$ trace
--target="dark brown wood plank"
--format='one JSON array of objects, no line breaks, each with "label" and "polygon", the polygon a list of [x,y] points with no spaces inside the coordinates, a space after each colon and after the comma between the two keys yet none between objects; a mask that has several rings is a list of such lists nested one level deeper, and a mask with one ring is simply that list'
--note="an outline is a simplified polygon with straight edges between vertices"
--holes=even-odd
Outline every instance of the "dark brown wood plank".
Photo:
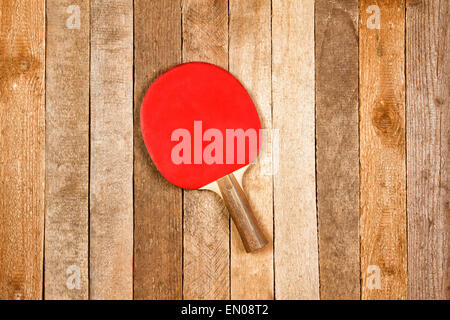
[{"label": "dark brown wood plank", "polygon": [[[228,213],[221,198],[211,191],[198,191],[186,190],[184,194],[184,274],[183,293],[185,299],[229,299],[229,220]],[[228,0],[182,0],[183,32],[183,62],[196,61],[203,61],[215,64],[227,69],[228,65]]]},{"label": "dark brown wood plank", "polygon": [[449,2],[445,0],[437,1],[425,0],[407,2],[406,15],[406,46],[407,58],[406,62],[407,88],[407,179],[408,191],[407,195],[408,209],[408,279],[410,299],[446,299],[450,290],[446,282],[449,265],[449,234],[448,221],[449,217],[448,194],[448,175],[443,166],[448,160],[448,134],[449,122],[444,113],[449,109],[449,33],[448,29],[449,19]]},{"label": "dark brown wood plank", "polygon": [[317,196],[319,239],[320,284],[321,299],[360,299],[359,215],[359,154],[358,117],[358,0],[339,1],[327,0],[315,0],[315,28],[316,130]]},{"label": "dark brown wood plank", "polygon": [[13,1],[3,0],[0,3],[0,157],[0,299],[38,299],[42,298],[43,272],[43,242],[45,167],[45,105],[44,96],[45,56],[45,0],[34,1],[32,5],[28,1],[22,0]]},{"label": "dark brown wood plank", "polygon": [[89,1],[80,1],[75,4],[69,0],[47,0],[47,28],[46,131],[46,204],[45,235],[45,299],[89,299],[88,249],[89,241],[89,210],[88,206],[89,174],[89,54],[90,11]]},{"label": "dark brown wood plank", "polygon": [[404,0],[361,0],[360,5],[360,45],[359,50],[360,76],[360,196],[361,218],[360,222],[362,295],[362,299],[407,299],[406,189],[405,102],[404,42],[405,8]]},{"label": "dark brown wood plank", "polygon": [[146,91],[151,83],[160,73],[181,62],[181,8],[179,0],[162,0],[156,1],[136,0],[134,4],[135,52],[134,74],[135,78],[134,95],[134,210],[135,221],[134,254],[134,299],[180,299],[182,295],[182,194],[180,189],[172,185],[160,175],[150,158],[144,144],[141,133],[139,116],[141,104]]}]

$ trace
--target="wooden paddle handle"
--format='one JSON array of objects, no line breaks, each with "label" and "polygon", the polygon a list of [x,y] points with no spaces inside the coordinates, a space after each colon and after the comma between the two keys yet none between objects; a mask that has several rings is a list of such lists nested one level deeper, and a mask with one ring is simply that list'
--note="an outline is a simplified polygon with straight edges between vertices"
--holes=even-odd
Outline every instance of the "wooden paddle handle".
[{"label": "wooden paddle handle", "polygon": [[246,251],[251,252],[263,247],[267,244],[267,240],[258,225],[255,218],[246,196],[244,192],[233,174],[230,174],[216,181],[218,185],[226,206],[238,230]]}]

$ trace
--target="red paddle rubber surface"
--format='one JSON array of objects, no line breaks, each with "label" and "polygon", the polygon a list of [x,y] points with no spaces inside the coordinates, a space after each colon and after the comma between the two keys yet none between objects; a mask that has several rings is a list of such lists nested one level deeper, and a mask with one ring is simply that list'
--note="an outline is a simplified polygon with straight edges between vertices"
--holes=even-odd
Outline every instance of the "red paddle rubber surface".
[{"label": "red paddle rubber surface", "polygon": [[200,62],[193,62],[176,66],[158,77],[151,85],[144,98],[140,114],[141,128],[145,144],[154,163],[163,176],[174,185],[189,189],[197,189],[218,179],[252,162],[259,152],[261,141],[261,124],[255,107],[249,95],[239,81],[227,71],[214,65]]}]

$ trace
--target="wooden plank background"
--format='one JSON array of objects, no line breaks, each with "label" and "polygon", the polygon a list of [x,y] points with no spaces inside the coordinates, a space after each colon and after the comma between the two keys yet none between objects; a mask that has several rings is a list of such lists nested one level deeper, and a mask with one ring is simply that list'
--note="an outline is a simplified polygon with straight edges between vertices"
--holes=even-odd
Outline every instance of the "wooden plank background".
[{"label": "wooden plank background", "polygon": [[45,280],[44,293],[45,299],[89,299],[89,132],[90,96],[89,92],[90,66],[89,58],[90,52],[90,14],[89,1],[80,1],[74,4],[70,1],[47,0],[47,32],[46,61],[46,182],[45,251]]},{"label": "wooden plank background", "polygon": [[[448,180],[448,144],[449,132],[448,103],[450,64],[448,56],[450,35],[448,31],[449,17],[449,1],[419,1],[414,3],[407,3],[406,27],[407,63],[407,139],[408,229],[408,264],[409,296],[413,299],[450,299],[450,291],[448,273],[449,246],[448,221],[449,217]],[[422,61],[419,64],[413,61]]]},{"label": "wooden plank background", "polygon": [[365,0],[360,2],[360,43],[359,52],[360,74],[360,197],[361,219],[360,218],[362,299],[403,299],[407,298],[406,213],[405,111],[404,32],[405,16],[404,0],[385,0],[377,1]]},{"label": "wooden plank background", "polygon": [[[450,227],[449,184],[449,2],[444,0],[342,0],[246,0],[109,0],[48,0],[29,5],[23,1],[0,1],[0,267],[0,299],[450,299],[449,231]],[[140,131],[139,114],[143,96],[154,78],[172,66],[189,61],[208,61],[231,71],[244,85],[255,102],[266,135],[261,156],[245,173],[242,185],[270,243],[262,250],[247,255],[221,198],[211,191],[185,191],[171,185],[158,173],[145,148]]]},{"label": "wooden plank background", "polygon": [[315,109],[314,98],[315,94],[314,67],[314,1],[308,0],[302,2],[279,0],[274,0],[272,4],[272,49],[273,127],[280,129],[279,154],[279,168],[274,177],[275,277],[275,299],[319,299],[319,271],[316,208],[315,156],[315,122],[314,115]]},{"label": "wooden plank background", "polygon": [[0,247],[0,299],[42,299],[43,275],[44,196],[45,165],[45,0],[39,0],[32,6],[25,0],[16,1],[2,0],[0,4],[0,125]]},{"label": "wooden plank background", "polygon": [[317,196],[320,274],[320,292],[323,299],[360,299],[359,222],[359,177],[358,90],[358,0],[334,2],[323,0],[315,3],[316,97],[316,155],[317,177]]},{"label": "wooden plank background", "polygon": [[90,167],[90,292],[90,299],[132,299],[133,293],[133,120],[133,2],[129,0],[91,0],[91,62],[90,93],[91,98]]}]

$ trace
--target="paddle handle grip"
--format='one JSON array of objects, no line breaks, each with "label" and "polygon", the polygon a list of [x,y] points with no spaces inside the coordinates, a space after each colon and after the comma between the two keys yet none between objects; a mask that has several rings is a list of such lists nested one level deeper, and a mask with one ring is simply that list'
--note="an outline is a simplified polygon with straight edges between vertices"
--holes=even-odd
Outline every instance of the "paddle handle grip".
[{"label": "paddle handle grip", "polygon": [[265,246],[268,242],[258,225],[247,198],[239,183],[233,174],[229,174],[216,181],[218,185],[226,206],[232,219],[236,226],[242,240],[244,247],[247,252],[251,252],[259,249]]}]

